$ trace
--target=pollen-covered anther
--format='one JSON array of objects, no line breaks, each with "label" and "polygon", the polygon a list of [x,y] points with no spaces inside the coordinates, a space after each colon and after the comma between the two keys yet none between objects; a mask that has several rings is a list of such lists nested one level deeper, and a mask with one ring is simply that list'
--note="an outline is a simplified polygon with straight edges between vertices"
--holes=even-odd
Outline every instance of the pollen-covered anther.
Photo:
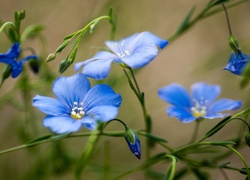
[{"label": "pollen-covered anther", "polygon": [[74,105],[71,111],[71,117],[77,120],[82,119],[84,117],[85,113],[83,109],[83,104],[81,101],[80,106],[79,106],[77,102],[74,102]]},{"label": "pollen-covered anther", "polygon": [[198,117],[200,117],[206,115],[207,111],[207,107],[205,106],[196,106],[198,105],[195,106],[191,108],[191,113],[192,111],[193,116]]}]

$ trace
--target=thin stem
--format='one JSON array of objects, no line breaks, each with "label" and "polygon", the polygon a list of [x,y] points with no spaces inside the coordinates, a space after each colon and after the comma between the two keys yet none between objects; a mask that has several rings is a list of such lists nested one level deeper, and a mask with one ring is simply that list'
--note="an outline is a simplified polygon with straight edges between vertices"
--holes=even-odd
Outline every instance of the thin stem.
[{"label": "thin stem", "polygon": [[232,31],[229,19],[229,16],[225,5],[222,3],[222,6],[225,12],[227,23],[230,37],[232,35]]},{"label": "thin stem", "polygon": [[225,147],[226,147],[232,151],[237,155],[238,155],[241,160],[243,163],[246,169],[247,175],[247,179],[250,180],[250,171],[247,164],[245,159],[244,158],[237,150],[232,147],[228,145],[225,145]]},{"label": "thin stem", "polygon": [[200,125],[200,121],[198,118],[195,122],[195,125],[192,137],[189,144],[195,141],[198,135]]}]

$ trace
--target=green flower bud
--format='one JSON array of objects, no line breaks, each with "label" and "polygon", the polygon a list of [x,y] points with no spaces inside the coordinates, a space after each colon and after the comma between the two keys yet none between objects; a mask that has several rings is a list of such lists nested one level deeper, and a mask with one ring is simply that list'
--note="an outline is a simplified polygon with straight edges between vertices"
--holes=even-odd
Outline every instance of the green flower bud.
[{"label": "green flower bud", "polygon": [[69,62],[67,59],[65,59],[62,61],[61,62],[59,66],[59,73],[61,73],[61,74],[72,64],[70,63]]},{"label": "green flower bud", "polygon": [[49,62],[55,59],[56,57],[56,53],[51,53],[51,55],[50,53],[46,59],[47,62]]},{"label": "green flower bud", "polygon": [[230,35],[229,40],[229,44],[232,50],[236,53],[239,53],[237,52],[241,51],[241,49],[238,42],[234,37],[233,35]]},{"label": "green flower bud", "polygon": [[250,147],[250,132],[248,132],[245,137],[246,144]]}]

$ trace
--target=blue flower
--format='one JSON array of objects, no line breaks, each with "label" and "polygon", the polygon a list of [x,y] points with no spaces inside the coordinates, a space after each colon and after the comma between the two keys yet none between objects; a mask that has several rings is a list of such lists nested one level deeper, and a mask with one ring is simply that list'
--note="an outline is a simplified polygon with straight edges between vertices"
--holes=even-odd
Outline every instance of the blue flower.
[{"label": "blue flower", "polygon": [[141,150],[140,141],[137,136],[131,129],[127,128],[126,127],[125,138],[125,139],[132,153],[139,159],[140,159],[141,155]]},{"label": "blue flower", "polygon": [[89,77],[99,80],[99,79],[103,79],[107,77],[110,71],[111,65],[112,62],[117,63],[125,67],[136,68],[140,68],[146,65],[152,61],[158,54],[158,50],[157,46],[162,50],[168,43],[168,41],[161,39],[149,32],[144,32],[140,33],[137,33],[127,38],[123,39],[119,41],[106,41],[106,44],[113,53],[107,51],[103,51],[99,52],[93,57],[83,62],[77,63],[75,65],[75,71],[79,71],[79,69],[84,65],[82,73]]},{"label": "blue flower", "polygon": [[57,79],[55,81],[52,89],[57,99],[38,95],[33,98],[33,106],[37,107],[41,111],[47,115],[43,121],[43,125],[48,128],[52,131],[58,134],[75,132],[79,130],[83,125],[90,130],[94,130],[96,127],[98,122],[105,122],[115,118],[118,113],[118,108],[120,105],[122,100],[120,95],[115,93],[112,88],[107,85],[101,84],[95,86],[91,88],[89,80],[82,74],[75,74],[74,76],[68,77],[60,77]]},{"label": "blue flower", "polygon": [[227,65],[224,69],[225,70],[227,70],[234,74],[238,75],[242,75],[243,71],[245,67],[249,61],[250,60],[250,56],[246,54],[243,53],[239,50],[237,53],[233,52],[231,53],[230,58]]},{"label": "blue flower", "polygon": [[179,119],[182,123],[188,123],[193,121],[199,118],[208,118],[206,119],[223,118],[229,114],[223,114],[218,112],[229,110],[235,110],[241,107],[241,101],[236,101],[229,99],[221,99],[215,102],[214,103],[215,99],[219,96],[220,92],[220,86],[216,85],[210,85],[203,82],[199,82],[191,85],[191,97],[185,88],[179,84],[175,83],[169,85],[159,89],[158,94],[161,99],[173,105],[167,108],[167,114],[171,117],[175,117]]},{"label": "blue flower", "polygon": [[21,51],[20,50],[20,44],[17,42],[10,47],[10,48],[7,53],[4,53],[0,54],[0,62],[7,64],[11,66],[12,73],[12,77],[15,78],[22,72],[23,66],[22,68],[23,63],[31,59],[37,59],[37,56],[35,55],[31,55],[26,57],[19,61],[18,62],[18,58],[19,56]]}]

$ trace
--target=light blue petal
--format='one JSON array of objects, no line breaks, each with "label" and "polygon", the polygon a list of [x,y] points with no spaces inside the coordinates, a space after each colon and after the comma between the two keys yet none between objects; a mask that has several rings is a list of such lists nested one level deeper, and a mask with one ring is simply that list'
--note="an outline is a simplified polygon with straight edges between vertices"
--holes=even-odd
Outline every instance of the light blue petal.
[{"label": "light blue petal", "polygon": [[99,84],[90,89],[86,95],[83,101],[85,108],[88,108],[85,110],[88,110],[94,107],[99,106],[112,106],[119,107],[121,103],[122,99],[120,95],[115,93],[112,89],[112,88],[107,85],[101,84]]},{"label": "light blue petal", "polygon": [[180,107],[177,107],[171,106],[167,108],[167,114],[171,117],[175,117],[180,120],[180,121],[184,123],[188,123],[193,121],[196,120],[196,117],[192,116],[193,115],[184,109]]},{"label": "light blue petal", "polygon": [[48,97],[37,95],[33,98],[33,106],[35,106],[37,108],[42,112],[48,115],[56,116],[60,116],[69,114],[70,112],[70,110],[65,107],[61,102],[56,99]]},{"label": "light blue petal", "polygon": [[241,101],[237,101],[229,99],[221,99],[217,101],[210,106],[208,110],[208,114],[215,114],[222,111],[233,110],[235,110],[241,107],[242,104]]},{"label": "light blue petal", "polygon": [[75,75],[68,77],[60,77],[57,79],[55,81],[52,88],[54,93],[59,100],[60,101],[69,109],[71,109],[73,105],[74,102],[81,103],[85,95],[88,91],[90,89],[90,85],[89,81],[84,74],[75,74]]},{"label": "light blue petal", "polygon": [[239,75],[241,75],[246,65],[250,59],[250,56],[246,54],[245,54],[240,51],[238,54],[234,52],[231,53],[230,58],[227,65],[224,69],[225,70],[227,70],[234,74]]},{"label": "light blue petal", "polygon": [[212,114],[204,116],[202,116],[202,118],[207,119],[212,119],[219,118],[223,118],[229,115],[230,114],[223,114],[220,113],[216,114]]},{"label": "light blue petal", "polygon": [[126,38],[122,39],[118,41],[106,41],[105,43],[110,50],[114,52],[114,53],[118,55],[119,54],[124,52],[124,50],[129,50],[129,51],[133,50],[129,48],[132,46],[129,44],[133,44],[133,42],[135,39],[139,34],[140,33],[137,33],[133,34],[133,35]]},{"label": "light blue petal", "polygon": [[48,116],[44,118],[43,124],[44,126],[49,128],[52,132],[59,134],[68,133],[72,133],[78,131],[82,126],[82,125],[81,121],[72,119],[71,117],[67,116]]},{"label": "light blue petal", "polygon": [[106,78],[109,74],[111,66],[112,61],[113,61],[112,59],[108,60],[104,59],[106,60],[97,60],[87,64],[83,67],[83,69],[82,73],[87,76],[94,79],[99,80]]},{"label": "light blue petal", "polygon": [[185,88],[181,85],[176,83],[173,83],[158,90],[158,94],[160,98],[161,99],[175,106],[190,108],[191,106],[191,100],[188,93]]},{"label": "light blue petal", "polygon": [[125,63],[125,64],[132,68],[140,68],[146,65],[152,61],[157,55],[158,54],[158,50],[156,46],[154,44],[143,42],[145,43],[139,44],[135,48],[131,53],[131,54],[120,59]]},{"label": "light blue petal", "polygon": [[149,32],[144,32],[140,33],[136,38],[137,38],[136,40],[138,44],[140,40],[141,41],[147,41],[153,43],[155,45],[156,45],[162,49],[169,43],[167,40],[162,39],[155,35]]},{"label": "light blue petal", "polygon": [[82,120],[80,120],[83,125],[88,129],[91,130],[91,131],[96,129],[98,121],[97,123],[97,120],[94,118],[89,116],[85,116]]},{"label": "light blue petal", "polygon": [[80,62],[75,64],[74,69],[77,73],[80,69],[81,68],[86,65],[94,62],[97,60],[109,60],[113,59],[111,60],[117,59],[117,56],[109,52],[105,51],[101,51],[99,52],[91,58],[86,60],[82,62]]},{"label": "light blue petal", "polygon": [[[105,122],[115,118],[117,116],[118,112],[118,107],[112,106],[96,106],[98,107],[94,107],[90,109],[86,112],[86,116],[93,118],[96,121],[100,121]],[[82,121],[83,123],[84,121],[84,117]]]},{"label": "light blue petal", "polygon": [[218,85],[213,85],[207,84],[203,82],[199,82],[194,84],[191,86],[192,97],[197,101],[199,101],[204,100],[206,105],[208,105],[214,101],[219,95],[221,91],[220,86]]}]

